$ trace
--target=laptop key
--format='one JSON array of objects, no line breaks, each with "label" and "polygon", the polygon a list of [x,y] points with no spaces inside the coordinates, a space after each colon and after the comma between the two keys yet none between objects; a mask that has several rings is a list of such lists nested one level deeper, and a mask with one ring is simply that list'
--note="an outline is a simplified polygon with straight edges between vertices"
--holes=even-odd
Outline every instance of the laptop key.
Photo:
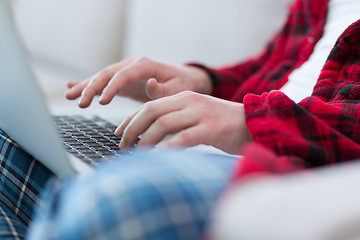
[{"label": "laptop key", "polygon": [[133,152],[133,148],[129,151],[121,151],[119,148],[119,143],[121,139],[114,134],[116,127],[114,124],[110,123],[103,119],[96,117],[89,119],[79,116],[59,116],[54,118],[54,120],[58,129],[60,137],[64,143],[67,151],[81,159],[85,162],[95,166],[97,162],[106,161],[107,157]]}]

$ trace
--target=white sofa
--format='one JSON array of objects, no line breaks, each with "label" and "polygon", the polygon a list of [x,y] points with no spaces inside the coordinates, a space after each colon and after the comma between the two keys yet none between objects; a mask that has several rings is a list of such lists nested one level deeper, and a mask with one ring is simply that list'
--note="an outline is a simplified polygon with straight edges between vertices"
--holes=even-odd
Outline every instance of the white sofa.
[{"label": "white sofa", "polygon": [[237,240],[241,239],[252,240],[342,240],[353,240],[360,239],[360,190],[360,161],[328,167],[320,168],[312,173],[308,172],[278,176],[256,178],[256,176],[231,189],[220,202],[215,214],[212,235],[214,240]]},{"label": "white sofa", "polygon": [[[11,0],[15,19],[21,35],[33,61],[35,70],[44,86],[50,100],[62,99],[66,79],[71,78],[81,80],[105,66],[128,56],[148,56],[175,63],[198,61],[215,66],[243,59],[249,55],[257,53],[269,38],[280,26],[285,17],[287,7],[292,0],[171,0],[61,0]],[[358,163],[335,170],[328,170],[313,178],[302,175],[280,178],[268,178],[242,185],[225,198],[217,211],[213,228],[214,239],[228,240],[247,239],[359,239],[358,225],[360,213],[358,187]]]},{"label": "white sofa", "polygon": [[[216,66],[243,59],[247,56],[258,53],[274,32],[279,29],[286,16],[287,9],[291,0],[279,0],[275,1],[261,0],[171,0],[60,0],[8,0],[12,4],[15,22],[31,58],[35,73],[38,77],[47,97],[50,108],[56,113],[74,113],[79,111],[75,103],[64,100],[65,81],[69,79],[76,80],[82,80],[106,66],[128,56],[147,56],[174,63],[182,63],[190,61],[198,61],[210,65]],[[136,102],[118,98],[115,102],[106,107],[92,104],[91,108],[82,111],[96,112],[103,116],[112,115],[108,118],[117,123],[130,114],[140,105]],[[114,112],[114,107],[119,110]]]},{"label": "white sofa", "polygon": [[148,56],[175,63],[182,63],[188,61],[199,61],[213,65],[220,65],[242,59],[251,54],[257,53],[269,38],[281,25],[286,15],[286,10],[291,0],[279,0],[275,1],[259,0],[171,0],[70,0],[12,0],[15,19],[25,43],[33,58],[45,65],[68,73],[62,75],[80,79],[98,70],[107,65],[127,56]]}]

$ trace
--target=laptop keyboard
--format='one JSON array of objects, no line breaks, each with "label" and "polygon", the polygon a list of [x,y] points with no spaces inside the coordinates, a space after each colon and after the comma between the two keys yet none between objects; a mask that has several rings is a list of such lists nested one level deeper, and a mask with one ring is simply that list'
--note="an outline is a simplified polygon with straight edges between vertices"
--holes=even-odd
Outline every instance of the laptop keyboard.
[{"label": "laptop keyboard", "polygon": [[54,119],[60,135],[61,139],[65,145],[66,151],[74,155],[90,165],[96,165],[101,162],[109,161],[109,156],[120,155],[126,153],[132,152],[135,148],[125,151],[120,151],[119,144],[121,138],[116,136],[113,132],[116,130],[117,126],[99,117],[87,118],[80,116],[55,116]]}]

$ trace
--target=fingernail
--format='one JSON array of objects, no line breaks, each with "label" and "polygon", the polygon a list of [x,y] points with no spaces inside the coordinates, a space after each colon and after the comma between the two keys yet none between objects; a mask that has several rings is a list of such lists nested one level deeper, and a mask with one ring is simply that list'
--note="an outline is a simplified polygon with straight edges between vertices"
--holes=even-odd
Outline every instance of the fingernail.
[{"label": "fingernail", "polygon": [[81,96],[79,100],[79,104],[82,104],[84,101],[85,97],[83,96]]},{"label": "fingernail", "polygon": [[127,117],[123,119],[123,120],[119,126],[118,128],[122,127],[125,123],[126,122],[127,122],[130,117],[131,116],[127,116]]},{"label": "fingernail", "polygon": [[121,137],[122,134],[118,134],[119,130],[120,131],[122,124],[121,124],[116,128],[115,133],[115,135],[119,137]]},{"label": "fingernail", "polygon": [[122,138],[119,145],[119,146],[121,150],[126,150],[127,148]]},{"label": "fingernail", "polygon": [[82,96],[79,101],[79,106],[81,107],[85,106],[87,98],[84,96]]},{"label": "fingernail", "polygon": [[104,99],[107,94],[107,88],[103,89],[103,90],[100,97],[99,101],[105,100]]}]

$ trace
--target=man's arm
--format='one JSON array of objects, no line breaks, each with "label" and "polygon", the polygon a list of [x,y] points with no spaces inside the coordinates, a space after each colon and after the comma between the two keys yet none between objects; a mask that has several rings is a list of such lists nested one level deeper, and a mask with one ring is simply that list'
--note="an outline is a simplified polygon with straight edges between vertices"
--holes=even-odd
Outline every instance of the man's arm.
[{"label": "man's arm", "polygon": [[340,36],[327,61],[311,96],[297,104],[280,91],[256,95],[250,94],[245,97],[244,102],[246,122],[250,135],[254,141],[272,151],[271,164],[267,158],[258,158],[255,149],[247,153],[242,164],[238,168],[238,173],[236,179],[247,173],[258,172],[283,172],[287,169],[292,170],[307,167],[315,167],[342,162],[359,158],[360,154],[360,60],[358,56],[360,36],[360,20],[353,24]]},{"label": "man's arm", "polygon": [[111,65],[101,70],[97,73],[82,82],[78,82],[68,81],[68,90],[66,93],[66,97],[71,100],[79,99],[79,106],[85,108],[89,106],[93,100],[95,95],[100,95],[100,104],[108,104],[116,95],[120,95],[144,102],[175,94],[185,90],[189,90],[205,94],[211,94],[212,90],[212,85],[209,77],[207,73],[200,69],[189,66],[173,65],[169,64],[145,57],[138,58],[127,58],[117,63]]},{"label": "man's arm", "polygon": [[214,87],[213,92],[213,96],[233,101],[242,102],[245,95],[249,93],[261,94],[273,90],[278,90],[287,82],[289,74],[308,60],[313,51],[315,45],[322,35],[325,24],[328,2],[323,0],[296,0],[290,9],[288,19],[279,33],[275,35],[261,54],[246,61],[232,65],[219,68],[211,68],[198,64],[197,66],[207,71],[212,80]]}]

